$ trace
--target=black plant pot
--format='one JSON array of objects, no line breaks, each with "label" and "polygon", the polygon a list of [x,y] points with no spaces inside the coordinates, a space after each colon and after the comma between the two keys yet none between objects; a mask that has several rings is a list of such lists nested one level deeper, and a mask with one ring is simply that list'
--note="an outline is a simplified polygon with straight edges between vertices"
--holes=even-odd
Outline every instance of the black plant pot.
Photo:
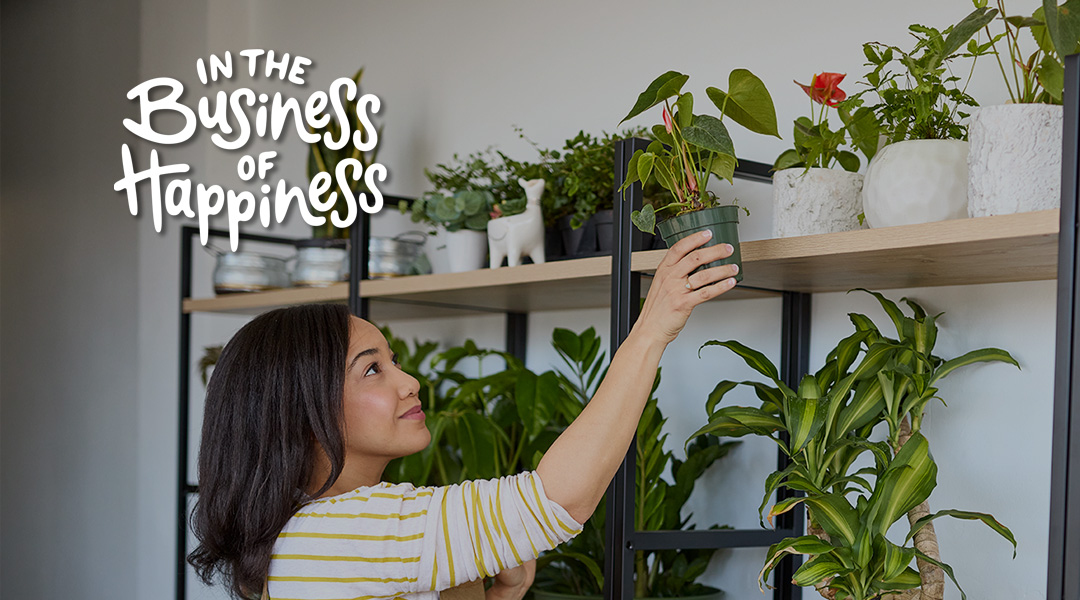
[{"label": "black plant pot", "polygon": [[562,236],[565,255],[571,258],[592,255],[596,250],[596,242],[595,225],[591,219],[577,229],[571,228],[571,216],[567,215],[559,219],[558,223]]}]

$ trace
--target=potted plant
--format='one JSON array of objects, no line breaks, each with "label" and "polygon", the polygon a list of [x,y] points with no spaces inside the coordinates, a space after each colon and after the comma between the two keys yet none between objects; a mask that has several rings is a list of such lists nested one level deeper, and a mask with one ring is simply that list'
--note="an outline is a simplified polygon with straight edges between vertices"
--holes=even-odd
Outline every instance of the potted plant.
[{"label": "potted plant", "polygon": [[720,112],[720,117],[693,114],[694,100],[692,93],[681,91],[689,76],[671,70],[657,77],[640,96],[622,123],[661,103],[663,124],[652,127],[654,141],[644,150],[635,152],[628,163],[628,172],[620,191],[639,181],[645,184],[655,182],[672,195],[661,201],[646,205],[632,214],[633,223],[642,231],[652,233],[656,225],[656,214],[669,210],[672,216],[658,224],[660,233],[669,247],[680,239],[706,228],[714,232],[706,246],[729,242],[735,250],[731,257],[698,268],[706,268],[723,264],[739,264],[738,282],[743,277],[738,239],[738,205],[720,205],[715,193],[706,188],[712,174],[732,182],[736,161],[735,150],[723,120],[726,116],[753,132],[779,137],[773,102],[764,84],[748,70],[736,69],[730,73],[728,93],[713,87],[706,88],[706,94]]},{"label": "potted plant", "polygon": [[[328,217],[324,225],[314,226],[312,239],[297,240],[298,258],[293,273],[293,286],[325,286],[348,278],[349,268],[347,245],[349,234],[349,228],[336,228]],[[376,162],[377,147],[364,153],[351,144],[345,144],[339,149],[332,149],[325,142],[325,136],[321,136],[318,141],[309,144],[307,175],[310,180],[320,173],[329,173],[331,185],[327,193],[336,193],[337,200],[327,213],[340,209],[340,214],[345,214],[345,199],[340,186],[342,182],[334,175],[337,164],[344,159],[356,159],[365,171],[372,164]],[[343,97],[341,103],[345,108],[345,114],[351,126],[363,132],[363,121],[357,117],[355,102],[347,102]],[[333,139],[339,139],[341,135],[341,124],[331,115],[324,130]],[[366,189],[365,181],[361,178],[349,182],[350,191],[355,198]],[[358,90],[363,71],[363,67],[355,73],[352,79]],[[376,134],[382,134],[381,128],[377,128]]]},{"label": "potted plant", "polygon": [[[682,516],[682,509],[692,492],[697,479],[716,461],[725,456],[737,443],[719,441],[713,436],[700,436],[688,446],[686,460],[681,461],[663,447],[667,437],[663,432],[665,421],[654,396],[647,401],[637,432],[637,454],[635,528],[639,530],[694,529],[689,523],[691,515]],[[536,582],[532,588],[535,600],[563,600],[600,597],[603,588],[604,532],[604,507],[603,502],[584,525],[582,533],[561,546],[538,558]],[[635,598],[719,598],[723,592],[695,582],[706,570],[715,548],[684,551],[637,552],[635,558]],[[605,354],[600,351],[601,341],[591,327],[580,334],[557,328],[553,334],[553,345],[569,370],[555,370],[563,401],[556,408],[561,414],[561,421],[568,424],[581,412],[606,372]],[[660,381],[659,368],[652,390],[653,395]]]},{"label": "potted plant", "polygon": [[971,37],[992,19],[996,11],[977,9],[959,23],[942,30],[914,24],[908,28],[916,42],[910,51],[877,42],[864,43],[863,49],[872,70],[866,77],[869,88],[849,98],[841,108],[850,112],[863,104],[863,97],[868,91],[876,94],[878,102],[870,107],[880,128],[866,127],[855,132],[857,147],[876,146],[879,132],[886,145],[874,154],[867,169],[862,193],[864,214],[870,227],[884,227],[967,217],[967,144],[966,108],[977,106],[977,102],[965,92],[966,83],[961,87],[961,77],[952,74],[950,63],[957,58],[974,58],[989,51],[990,43],[969,45],[966,52],[960,52]]},{"label": "potted plant", "polygon": [[[784,487],[804,493],[775,503],[768,513],[768,519],[803,505],[808,512],[807,535],[783,540],[769,548],[759,580],[763,581],[785,554],[801,554],[810,557],[793,575],[794,584],[814,587],[826,598],[942,600],[945,574],[956,582],[952,569],[941,559],[932,522],[944,516],[981,521],[1016,546],[1012,532],[989,514],[947,509],[931,514],[926,500],[936,486],[937,468],[920,428],[927,403],[938,397],[938,382],[957,369],[979,362],[1017,362],[1005,351],[993,348],[975,350],[947,361],[933,354],[937,335],[936,318],[912,300],[904,299],[914,314],[908,317],[893,301],[871,291],[894,323],[897,338],[886,337],[868,317],[853,312],[850,316],[856,332],[841,340],[827,356],[824,367],[803,377],[797,391],[782,383],[776,366],[762,354],[735,341],[711,341],[701,346],[721,346],[732,350],[769,382],[741,382],[754,387],[762,405],[714,409],[726,393],[741,383],[722,380],[705,403],[710,422],[697,432],[729,437],[756,435],[771,438],[791,460],[788,466],[767,476],[761,513],[778,488]],[[884,535],[905,514],[911,526],[902,544],[896,544]],[[885,440],[873,440],[872,433],[879,424],[887,425]],[[874,465],[858,468],[855,460],[868,453]]]},{"label": "potted plant", "polygon": [[[1056,2],[1046,1],[1028,17],[1007,15],[1003,0],[998,0],[995,23],[1001,24],[996,33],[987,24],[986,31],[1009,95],[1009,103],[981,108],[974,112],[970,125],[969,184],[969,216],[976,217],[1057,208],[1060,204],[1061,137],[1063,113],[1061,108],[1064,76],[1063,56],[1080,51],[1080,30],[1063,25],[1070,17],[1066,5],[1056,6]],[[1034,51],[1027,55],[1021,48],[1021,37],[1026,43],[1034,42]],[[1004,42],[1008,54],[999,51],[997,42]],[[1052,19],[1045,18],[1046,10],[1051,10]]]},{"label": "potted plant", "polygon": [[501,181],[500,166],[490,148],[462,158],[455,154],[450,162],[436,165],[434,170],[425,169],[425,175],[434,189],[412,203],[400,202],[399,209],[404,213],[409,213],[413,222],[424,222],[432,227],[430,233],[435,234],[440,229],[445,232],[445,244],[450,272],[460,272],[484,268],[487,252],[486,228],[497,199],[492,192],[494,182]]},{"label": "potted plant", "polygon": [[[838,87],[846,74],[823,72],[812,77],[810,85],[798,84],[811,100],[811,117],[801,116],[794,121],[793,148],[783,152],[774,163],[773,186],[774,194],[773,237],[782,237],[828,233],[860,228],[861,198],[863,176],[859,174],[860,160],[852,151],[842,149],[848,138],[846,123],[833,132],[828,125],[827,111],[846,98],[846,93]],[[853,116],[854,120],[872,118],[867,108]]]}]

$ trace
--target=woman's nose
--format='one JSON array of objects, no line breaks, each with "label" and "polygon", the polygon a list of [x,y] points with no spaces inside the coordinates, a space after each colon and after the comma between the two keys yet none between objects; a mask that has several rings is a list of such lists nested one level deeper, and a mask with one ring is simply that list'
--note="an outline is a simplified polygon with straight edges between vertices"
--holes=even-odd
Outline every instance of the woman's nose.
[{"label": "woman's nose", "polygon": [[403,378],[401,383],[402,397],[407,397],[411,395],[418,395],[420,384],[416,378],[402,370],[401,372]]}]

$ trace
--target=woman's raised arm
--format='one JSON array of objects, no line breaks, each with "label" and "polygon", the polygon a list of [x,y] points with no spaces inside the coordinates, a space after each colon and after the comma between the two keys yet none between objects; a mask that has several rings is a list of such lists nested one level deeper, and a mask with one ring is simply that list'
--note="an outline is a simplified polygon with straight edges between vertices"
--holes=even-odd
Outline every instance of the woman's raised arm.
[{"label": "woman's raised arm", "polygon": [[652,386],[660,359],[667,345],[677,337],[694,307],[731,289],[735,283],[736,265],[727,265],[706,269],[687,277],[696,267],[732,255],[731,245],[723,244],[698,249],[710,238],[700,232],[681,240],[670,248],[657,269],[638,320],[613,357],[606,376],[592,399],[578,417],[554,442],[536,468],[548,498],[562,506],[578,523],[583,523],[591,516],[623,460],[632,440]]}]

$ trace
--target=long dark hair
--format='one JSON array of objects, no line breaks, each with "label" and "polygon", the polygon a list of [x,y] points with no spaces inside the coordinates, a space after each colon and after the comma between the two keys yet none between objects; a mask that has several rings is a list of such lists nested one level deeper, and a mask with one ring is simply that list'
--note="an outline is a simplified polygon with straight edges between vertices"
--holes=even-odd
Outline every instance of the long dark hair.
[{"label": "long dark hair", "polygon": [[[243,326],[224,347],[207,386],[205,412],[198,461],[198,500],[192,518],[194,531],[201,544],[187,557],[201,579],[209,585],[219,573],[236,598],[249,598],[260,595],[268,570],[273,545],[282,528],[301,503],[328,490],[340,474],[344,459],[342,404],[350,315],[344,304],[309,304],[273,310],[260,315]],[[319,491],[309,496],[306,491],[315,463],[324,453],[330,464],[330,475]]]}]

